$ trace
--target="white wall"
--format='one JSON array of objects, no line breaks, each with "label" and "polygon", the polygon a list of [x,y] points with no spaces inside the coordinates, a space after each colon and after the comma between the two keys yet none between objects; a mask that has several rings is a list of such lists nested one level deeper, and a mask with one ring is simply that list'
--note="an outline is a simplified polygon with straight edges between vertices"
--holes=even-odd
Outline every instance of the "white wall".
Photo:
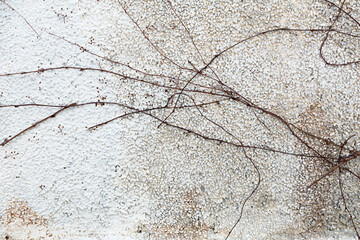
[{"label": "white wall", "polygon": [[[90,132],[87,128],[129,111],[117,106],[90,106],[71,108],[42,123],[0,148],[0,233],[2,238],[25,239],[224,239],[238,218],[242,204],[256,185],[257,177],[256,172],[241,150],[224,144],[220,145],[167,126],[158,127],[160,123],[146,115],[138,115],[113,122]],[[276,32],[252,39],[228,52],[215,61],[212,66],[226,83],[261,106],[273,111],[301,127],[339,143],[354,134],[348,146],[359,147],[359,114],[360,90],[358,65],[339,67],[328,66],[320,59],[318,49],[325,34],[321,32]],[[0,74],[63,66],[100,68],[135,76],[140,74],[87,53],[69,43],[49,34],[53,33],[87,48],[96,53],[152,73],[178,76],[181,72],[154,50],[124,12],[117,1],[73,0],[54,1],[48,0],[18,1],[7,0],[9,4],[28,21],[41,37],[36,34],[18,14],[0,1]],[[341,200],[336,175],[325,179],[312,189],[305,188],[330,167],[322,161],[266,152],[248,150],[249,154],[260,169],[262,182],[258,190],[245,207],[243,218],[231,235],[231,239],[352,239],[355,234]],[[328,26],[338,11],[322,1],[179,1],[172,4],[187,26],[205,60],[209,61],[215,54],[247,36],[276,27],[319,28]],[[0,77],[0,105],[28,103],[49,104],[66,104],[93,101],[109,101],[125,103],[140,108],[153,107],[162,104],[172,93],[160,88],[124,79],[100,71],[81,71],[65,69],[40,73]],[[169,57],[184,66],[189,67],[188,59],[200,70],[204,65],[184,29],[165,1],[128,1],[128,10],[153,42]],[[270,131],[259,122],[251,110],[232,101],[204,109],[204,114],[227,127],[247,145],[266,145],[289,152],[307,152],[278,121],[258,113],[259,117],[268,125]],[[17,108],[0,108],[0,142],[57,110],[44,107],[21,107]],[[228,137],[224,132],[207,122],[194,110],[184,110],[174,114],[168,121],[217,137]],[[340,62],[360,56],[357,39],[335,35],[325,50],[332,60]],[[358,182],[353,177],[345,175],[343,180],[353,213],[358,213]],[[360,32],[348,18],[342,18],[336,27],[343,31]],[[357,18],[359,6],[354,0],[345,5]],[[210,101],[214,98],[195,95],[197,100]],[[348,167],[357,172],[358,166],[354,160]],[[159,111],[156,115],[163,119],[169,112]],[[183,70],[181,77],[187,79],[192,75]]]}]

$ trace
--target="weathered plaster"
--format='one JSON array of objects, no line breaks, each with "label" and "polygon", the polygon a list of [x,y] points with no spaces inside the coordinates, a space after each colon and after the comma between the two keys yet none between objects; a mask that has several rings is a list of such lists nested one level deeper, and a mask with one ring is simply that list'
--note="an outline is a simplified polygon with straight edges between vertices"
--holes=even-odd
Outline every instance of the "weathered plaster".
[{"label": "weathered plaster", "polygon": [[[241,204],[255,186],[257,179],[254,170],[241,151],[235,148],[210,142],[165,126],[158,128],[159,123],[147,116],[136,116],[114,122],[90,132],[86,128],[123,113],[122,109],[112,106],[87,106],[62,112],[54,118],[41,124],[0,149],[0,238],[22,239],[224,239],[239,215]],[[246,42],[222,56],[213,65],[223,80],[260,105],[273,110],[307,130],[339,142],[354,134],[350,145],[359,147],[360,90],[358,65],[336,68],[328,66],[320,59],[318,49],[324,34],[318,33],[272,33]],[[20,17],[0,1],[0,73],[19,72],[58,66],[75,66],[98,67],[126,73],[126,68],[112,64],[83,52],[78,48],[47,33],[54,33],[100,54],[150,72],[178,75],[178,70],[168,63],[151,47],[122,10],[117,1],[103,0],[71,0],[57,1],[47,0],[15,1],[7,0],[9,4],[25,17],[40,34],[40,39]],[[335,178],[330,177],[311,190],[305,188],[322,173],[322,163],[279,154],[249,151],[262,173],[262,182],[258,191],[246,206],[243,218],[230,239],[354,239],[354,233],[340,200]],[[328,26],[337,10],[318,0],[300,1],[195,1],[173,2],[174,7],[190,30],[203,57],[208,60],[225,47],[255,33],[277,27],[311,28]],[[27,103],[62,104],[100,100],[124,102],[138,106],[154,106],[166,100],[167,93],[163,90],[102,73],[70,70],[61,70],[53,72],[0,78],[0,104]],[[184,29],[171,11],[166,1],[128,1],[127,5],[130,13],[153,41],[171,58],[189,68],[188,59],[199,69],[203,65]],[[247,144],[265,144],[289,151],[298,151],[298,144],[284,127],[265,116],[263,120],[271,126],[272,134],[244,107],[228,103],[207,108],[204,114],[224,124]],[[0,141],[52,113],[55,109],[28,107],[0,109]],[[337,60],[359,55],[359,44],[351,38],[335,39],[327,52]],[[212,126],[204,124],[193,110],[174,114],[173,119],[193,128],[217,136],[227,136]],[[359,213],[357,181],[347,176],[344,181],[355,208],[354,212]],[[359,3],[349,0],[346,6],[355,16],[359,16]],[[345,18],[337,26],[344,31],[351,29],[351,23]]]}]

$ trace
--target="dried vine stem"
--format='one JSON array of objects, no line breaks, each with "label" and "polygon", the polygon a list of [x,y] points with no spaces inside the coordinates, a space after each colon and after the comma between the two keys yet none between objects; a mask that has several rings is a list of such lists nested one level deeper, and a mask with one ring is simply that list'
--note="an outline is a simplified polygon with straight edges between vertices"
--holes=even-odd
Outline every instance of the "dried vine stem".
[{"label": "dried vine stem", "polygon": [[68,108],[77,105],[74,103],[67,106],[63,107],[59,110],[52,114],[40,120],[28,127],[16,134],[12,137],[8,139],[5,139],[0,145],[0,146],[4,146],[8,143],[16,138],[22,134],[30,130],[35,127],[41,123],[46,121],[47,120],[51,118],[54,118],[56,115],[65,110],[68,109]]},{"label": "dried vine stem", "polygon": [[13,11],[25,21],[26,23],[32,30],[37,36],[38,37],[41,39],[41,36],[40,35],[35,29],[24,16],[20,14],[20,13],[4,0],[0,0],[0,2],[2,2],[4,4]]},{"label": "dried vine stem", "polygon": [[[360,179],[359,175],[353,170],[346,168],[346,164],[360,157],[360,151],[346,146],[349,139],[340,144],[304,130],[284,118],[270,109],[267,109],[256,104],[250,99],[246,98],[229,85],[224,83],[211,65],[220,57],[243,43],[264,35],[286,32],[305,32],[317,34],[326,34],[320,45],[319,50],[320,57],[329,66],[345,66],[359,63],[359,61],[352,61],[344,63],[330,63],[323,54],[323,49],[328,39],[330,32],[359,39],[359,35],[343,32],[334,28],[342,13],[352,20],[359,27],[359,22],[349,13],[344,10],[345,0],[339,6],[328,0],[323,0],[329,5],[336,8],[337,12],[332,23],[328,28],[299,29],[293,28],[279,28],[266,30],[244,38],[225,48],[210,59],[206,61],[195,43],[190,31],[173,6],[172,1],[166,0],[171,10],[185,30],[202,62],[203,67],[198,69],[189,61],[192,68],[182,66],[172,59],[149,38],[129,12],[125,3],[118,1],[124,12],[153,49],[180,71],[177,76],[163,74],[153,74],[97,54],[71,41],[52,33],[49,34],[81,49],[80,50],[111,63],[120,65],[136,73],[140,73],[143,77],[136,77],[126,74],[100,68],[72,67],[65,66],[12,73],[3,73],[0,77],[5,77],[64,70],[87,71],[93,71],[105,73],[118,77],[151,85],[156,87],[174,90],[164,105],[159,107],[139,109],[132,106],[113,102],[96,102],[76,103],[61,105],[37,104],[25,104],[3,105],[0,108],[9,107],[27,107],[25,106],[60,108],[59,110],[19,132],[9,139],[5,139],[0,145],[3,146],[42,123],[54,117],[64,110],[87,105],[117,105],[132,112],[122,114],[116,117],[93,126],[89,128],[90,130],[110,123],[116,120],[138,114],[143,114],[151,117],[163,125],[177,129],[207,140],[236,147],[241,151],[256,171],[258,180],[254,187],[242,203],[239,216],[227,234],[226,239],[229,238],[242,219],[246,203],[252,198],[260,186],[262,178],[260,170],[251,157],[247,154],[247,150],[266,151],[299,157],[313,158],[323,161],[330,169],[310,184],[308,188],[312,187],[338,170],[338,179],[341,198],[351,221],[357,238],[360,238],[352,212],[348,207],[344,192],[341,177],[342,172],[349,172],[353,177]],[[230,102],[244,106],[250,109],[264,128],[271,132],[268,126],[257,116],[256,112],[261,113],[284,126],[299,144],[306,149],[305,153],[299,152],[289,152],[263,145],[247,145],[224,125],[216,122],[202,112],[201,108],[223,102]],[[190,128],[168,121],[175,112],[187,108],[194,109],[200,118],[206,122],[213,125],[232,140],[209,136]],[[321,146],[330,146],[339,149],[339,156],[329,156],[322,153],[310,140],[314,141]],[[205,102],[197,102],[191,94],[196,94],[196,96],[208,96],[213,97],[215,101]],[[164,118],[158,117],[155,113],[161,110],[171,110]],[[208,80],[208,84],[195,83],[194,80],[200,76]],[[187,79],[181,78],[183,72],[192,76]],[[182,104],[183,99],[191,100],[192,104]],[[209,69],[212,75],[205,73]],[[347,155],[342,154],[346,151]]]}]

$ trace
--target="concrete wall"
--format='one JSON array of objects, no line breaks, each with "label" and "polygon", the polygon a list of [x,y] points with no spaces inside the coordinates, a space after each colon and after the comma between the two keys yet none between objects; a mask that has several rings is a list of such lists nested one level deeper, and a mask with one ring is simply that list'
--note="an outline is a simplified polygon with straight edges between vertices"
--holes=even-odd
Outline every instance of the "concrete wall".
[{"label": "concrete wall", "polygon": [[[143,114],[115,121],[90,132],[89,127],[117,116],[129,110],[111,105],[91,105],[67,110],[33,128],[0,148],[0,239],[224,239],[239,217],[242,205],[256,185],[257,173],[240,148],[206,140],[164,125],[158,128],[159,122]],[[358,65],[335,67],[326,65],[319,55],[319,47],[325,36],[325,32],[274,32],[247,41],[218,58],[212,65],[223,81],[257,104],[273,111],[306,130],[339,143],[354,134],[347,147],[359,147],[360,90]],[[53,33],[101,55],[127,64],[150,73],[171,75],[189,79],[191,74],[174,66],[153,48],[125,13],[117,1],[103,0],[17,0],[6,0],[8,4],[26,19],[42,38],[14,11],[0,0],[0,74],[63,66],[101,68],[137,77],[141,74],[87,53],[70,43],[49,34]],[[340,196],[337,173],[324,179],[311,189],[305,188],[330,168],[323,161],[263,151],[247,150],[248,154],[259,168],[262,182],[257,191],[245,206],[243,217],[229,239],[355,239],[355,232]],[[206,62],[223,49],[240,40],[259,32],[280,27],[302,28],[323,28],[331,24],[338,11],[324,1],[275,1],[224,1],[192,0],[171,3],[191,33],[198,48]],[[139,108],[154,107],[164,103],[173,92],[102,72],[64,69],[39,73],[0,77],[0,105],[28,103],[49,104],[65,104],[93,101],[109,101],[125,103]],[[204,65],[186,31],[166,1],[127,1],[126,6],[129,13],[159,49],[178,64],[191,68],[189,61],[200,70]],[[282,124],[270,117],[230,101],[203,108],[204,115],[224,125],[247,145],[265,145],[288,152],[308,153]],[[0,108],[0,142],[59,109],[31,106],[15,108]],[[211,136],[227,139],[227,134],[201,117],[195,109],[176,111],[168,121]],[[359,55],[358,39],[333,33],[324,51],[330,61],[341,62],[356,59]],[[352,213],[359,216],[358,180],[345,172],[343,178],[345,193]],[[360,30],[349,17],[342,17],[336,25],[339,30],[359,34]],[[360,6],[356,1],[346,1],[345,8],[358,18]],[[197,101],[211,101],[214,97],[193,94]],[[354,159],[347,167],[358,173],[359,164]],[[163,119],[170,111],[158,111],[155,115]],[[200,77],[198,83],[208,83]]]}]

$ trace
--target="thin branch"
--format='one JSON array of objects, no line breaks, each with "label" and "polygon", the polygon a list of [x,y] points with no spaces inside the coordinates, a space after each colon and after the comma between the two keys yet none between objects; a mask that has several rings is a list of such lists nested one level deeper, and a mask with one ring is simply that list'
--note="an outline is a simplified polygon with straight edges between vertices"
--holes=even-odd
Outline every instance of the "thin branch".
[{"label": "thin branch", "polygon": [[19,16],[23,19],[26,23],[33,31],[41,40],[41,36],[39,34],[34,28],[23,15],[22,15],[15,9],[4,0],[0,0],[0,1],[6,5]]},{"label": "thin branch", "polygon": [[347,202],[345,198],[343,190],[343,186],[341,177],[341,173],[342,173],[341,169],[339,169],[339,176],[338,176],[340,192],[341,196],[345,209],[349,216],[352,223],[352,225],[355,231],[357,238],[360,239],[360,236],[353,218],[352,214],[347,205]]},{"label": "thin branch", "polygon": [[76,103],[73,103],[69,105],[64,107],[52,114],[40,120],[23,130],[16,134],[10,138],[9,139],[5,139],[0,145],[0,146],[4,146],[8,143],[16,138],[22,134],[34,128],[43,122],[51,118],[57,117],[56,116],[56,115],[65,110],[71,107],[76,106]]}]

